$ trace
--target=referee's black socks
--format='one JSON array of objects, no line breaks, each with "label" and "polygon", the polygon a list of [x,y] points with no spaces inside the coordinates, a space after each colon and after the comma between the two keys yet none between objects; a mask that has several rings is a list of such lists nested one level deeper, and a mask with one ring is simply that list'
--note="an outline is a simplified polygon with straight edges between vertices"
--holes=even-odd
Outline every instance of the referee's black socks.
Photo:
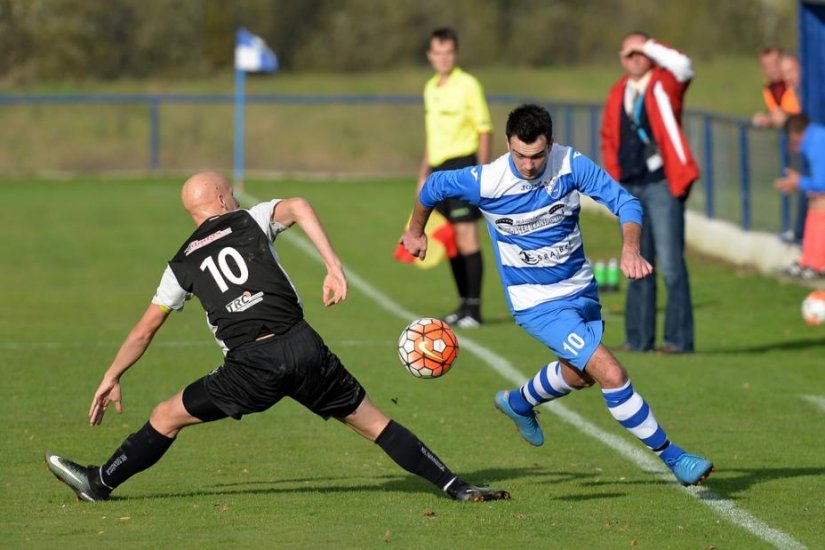
[{"label": "referee's black socks", "polygon": [[410,431],[393,420],[391,420],[375,441],[397,464],[407,471],[428,480],[442,490],[446,489],[456,477],[433,452]]},{"label": "referee's black socks", "polygon": [[154,465],[165,453],[175,440],[157,432],[148,421],[140,430],[128,436],[107,462],[100,469],[101,482],[109,489],[113,489],[134,475]]},{"label": "referee's black socks", "polygon": [[[481,297],[483,272],[483,263],[481,251],[477,251],[464,257],[464,265],[466,281],[466,294],[461,295],[466,297],[471,307],[470,314],[480,319],[480,313],[478,305]],[[474,302],[476,309],[471,309]]]}]

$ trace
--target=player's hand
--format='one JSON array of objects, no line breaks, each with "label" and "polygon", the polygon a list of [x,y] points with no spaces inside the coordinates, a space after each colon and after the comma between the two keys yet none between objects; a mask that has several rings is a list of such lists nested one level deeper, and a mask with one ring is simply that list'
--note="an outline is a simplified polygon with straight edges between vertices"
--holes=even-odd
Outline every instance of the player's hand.
[{"label": "player's hand", "polygon": [[759,128],[769,128],[772,124],[771,116],[767,113],[760,112],[753,115],[752,120],[752,125]]},{"label": "player's hand", "polygon": [[100,425],[104,415],[110,404],[114,402],[116,411],[119,415],[123,410],[121,400],[121,390],[119,380],[115,380],[104,378],[96,392],[89,411],[89,421],[91,426]]},{"label": "player's hand", "polygon": [[328,307],[340,303],[346,299],[348,286],[343,270],[339,270],[329,271],[325,277],[323,284],[323,291],[322,300],[325,306]]},{"label": "player's hand", "polygon": [[643,44],[638,44],[634,43],[625,48],[620,51],[620,55],[622,58],[626,58],[630,57],[634,54],[638,53],[643,54]]},{"label": "player's hand", "polygon": [[800,176],[798,172],[790,168],[786,168],[784,172],[784,176],[775,180],[774,183],[774,187],[781,192],[786,194],[794,192],[798,189]]},{"label": "player's hand", "polygon": [[401,237],[400,242],[410,254],[422,260],[425,260],[428,243],[426,234],[414,235],[409,229],[404,231]]},{"label": "player's hand", "polygon": [[623,250],[621,256],[620,267],[625,277],[631,280],[636,280],[645,278],[653,273],[653,267],[648,261],[644,259],[638,251],[634,250]]}]

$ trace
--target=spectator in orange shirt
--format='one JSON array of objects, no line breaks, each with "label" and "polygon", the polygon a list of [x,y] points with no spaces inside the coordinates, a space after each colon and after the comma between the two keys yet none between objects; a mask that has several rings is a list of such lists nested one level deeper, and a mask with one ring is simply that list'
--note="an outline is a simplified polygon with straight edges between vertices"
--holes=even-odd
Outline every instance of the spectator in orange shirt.
[{"label": "spectator in orange shirt", "polygon": [[786,88],[782,95],[777,109],[771,110],[771,116],[774,127],[783,127],[788,116],[801,113],[799,97],[799,89],[801,82],[801,71],[798,59],[795,55],[788,53],[783,53],[780,58],[780,72]]},{"label": "spectator in orange shirt", "polygon": [[759,62],[761,70],[766,79],[765,84],[762,90],[763,99],[767,108],[767,112],[759,112],[754,115],[752,119],[753,125],[759,127],[770,127],[774,125],[771,119],[771,112],[779,106],[786,89],[786,85],[782,77],[780,65],[780,59],[783,54],[781,49],[775,46],[767,46],[759,53]]},{"label": "spectator in orange shirt", "polygon": [[795,55],[784,52],[777,48],[766,48],[760,55],[760,64],[768,82],[763,89],[763,96],[768,112],[755,114],[751,122],[758,127],[765,127],[782,128],[788,116],[800,113],[799,88],[801,81],[801,73],[798,59]]}]

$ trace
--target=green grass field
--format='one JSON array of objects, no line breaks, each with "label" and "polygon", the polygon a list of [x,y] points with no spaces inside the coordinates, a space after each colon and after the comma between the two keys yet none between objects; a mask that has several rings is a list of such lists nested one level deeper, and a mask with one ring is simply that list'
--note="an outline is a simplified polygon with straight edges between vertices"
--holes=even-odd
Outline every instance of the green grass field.
[{"label": "green grass field", "polygon": [[[398,310],[436,317],[454,307],[454,294],[446,265],[427,272],[394,262],[390,257],[413,198],[409,181],[332,182],[249,181],[245,191],[260,199],[301,194],[313,202],[351,276],[351,295],[344,304],[325,310],[320,303],[322,268],[289,231],[277,245],[282,261],[304,299],[306,316],[369,391],[378,406],[422,437],[453,469],[472,481],[506,487],[513,495],[511,502],[456,504],[398,468],[377,448],[333,421],[325,423],[289,400],[264,414],[187,429],[158,465],[127,482],[107,503],[81,504],[45,470],[41,455],[49,449],[84,463],[101,463],[125,437],[145,422],[153,406],[222,361],[196,301],[167,323],[144,358],[124,378],[124,414],[108,416],[101,427],[90,429],[85,418],[94,390],[121,341],[151,299],[165,262],[194,228],[178,202],[180,180],[18,180],[0,187],[6,208],[0,228],[4,248],[0,282],[0,361],[3,431],[0,447],[0,546],[11,548],[162,547],[515,548],[525,545],[540,548],[717,548],[822,547],[825,543],[825,468],[822,457],[825,428],[825,328],[804,325],[798,307],[808,289],[766,278],[692,254],[690,260],[697,329],[697,354],[690,356],[620,355],[634,382],[674,441],[714,460],[717,470],[702,490],[685,490],[669,479],[638,443],[611,419],[596,388],[569,397],[540,416],[548,441],[541,449],[527,446],[492,405],[494,392],[515,385],[503,369],[513,367],[524,380],[550,359],[548,352],[511,322],[488,249],[484,293],[487,324],[475,331],[458,331],[463,350],[453,370],[440,380],[417,380],[405,372],[395,355],[396,336],[410,319]],[[618,252],[617,224],[606,217],[585,217],[582,224],[589,257],[605,259]],[[622,294],[604,296],[607,345],[622,341]]]}]

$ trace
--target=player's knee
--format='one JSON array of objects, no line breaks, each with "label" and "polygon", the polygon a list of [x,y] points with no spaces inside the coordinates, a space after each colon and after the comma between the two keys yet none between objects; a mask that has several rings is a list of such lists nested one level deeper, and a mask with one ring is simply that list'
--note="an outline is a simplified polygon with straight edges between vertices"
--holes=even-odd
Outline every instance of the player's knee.
[{"label": "player's knee", "polygon": [[567,363],[566,361],[562,360],[562,375],[566,383],[571,387],[577,390],[587,388],[591,386],[595,383],[592,377],[584,371],[581,371]]},{"label": "player's knee", "polygon": [[150,415],[150,422],[154,429],[160,433],[169,437],[174,437],[188,423],[183,421],[179,413],[179,409],[171,399],[157,404]]},{"label": "player's knee", "polygon": [[575,389],[584,389],[593,386],[595,382],[592,378],[588,377],[582,377],[575,383],[569,385]]},{"label": "player's knee", "polygon": [[390,422],[390,419],[367,398],[365,397],[357,409],[351,414],[341,419],[347,425],[359,434],[371,441],[373,441],[377,438]]},{"label": "player's knee", "polygon": [[624,385],[628,379],[627,372],[614,356],[603,346],[599,347],[588,362],[586,370],[592,380],[598,382],[601,387],[607,389],[618,388]]},{"label": "player's knee", "polygon": [[623,367],[614,359],[605,361],[603,368],[600,371],[600,376],[598,381],[601,387],[605,389],[609,389],[618,388],[624,385],[628,379],[627,373]]}]

